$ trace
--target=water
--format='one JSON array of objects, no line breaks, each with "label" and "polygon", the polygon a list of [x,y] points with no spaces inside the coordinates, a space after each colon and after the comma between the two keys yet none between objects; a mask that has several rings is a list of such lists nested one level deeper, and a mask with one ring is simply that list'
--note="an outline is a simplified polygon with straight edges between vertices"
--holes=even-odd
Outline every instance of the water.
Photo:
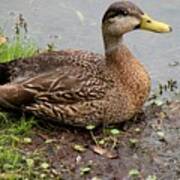
[{"label": "water", "polygon": [[[69,48],[87,49],[96,52],[103,53],[103,45],[101,35],[101,18],[107,6],[113,2],[112,0],[55,0],[25,0],[15,0],[11,1],[5,0],[0,0],[0,24],[9,36],[12,32],[12,28],[19,13],[22,13],[28,22],[29,35],[37,42],[40,47],[45,47],[48,42],[55,42],[58,49]],[[126,36],[125,40],[131,50],[136,56],[146,67],[150,72],[154,86],[159,82],[164,82],[170,79],[178,80],[180,77],[180,54],[180,1],[178,0],[153,0],[151,1],[137,0],[132,1],[137,4],[147,13],[155,18],[166,22],[172,25],[173,29],[173,32],[169,34],[156,34],[148,32],[138,31],[130,33]]]}]

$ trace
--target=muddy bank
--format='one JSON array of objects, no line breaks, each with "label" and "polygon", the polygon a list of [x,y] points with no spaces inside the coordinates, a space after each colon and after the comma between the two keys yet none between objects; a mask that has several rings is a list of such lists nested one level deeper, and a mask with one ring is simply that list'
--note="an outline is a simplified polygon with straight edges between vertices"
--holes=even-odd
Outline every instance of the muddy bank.
[{"label": "muddy bank", "polygon": [[153,180],[157,179],[166,180],[178,180],[180,177],[180,102],[175,102],[158,107],[156,106],[147,108],[145,115],[142,115],[138,118],[126,124],[121,124],[119,133],[114,132],[113,136],[106,128],[100,128],[91,132],[81,129],[75,129],[68,127],[56,127],[53,125],[40,126],[33,129],[32,143],[22,147],[21,148],[24,154],[32,154],[35,152],[41,156],[48,164],[46,175],[49,179],[66,179],[71,180],[88,179],[97,180],[101,179],[106,180],[144,179]]}]

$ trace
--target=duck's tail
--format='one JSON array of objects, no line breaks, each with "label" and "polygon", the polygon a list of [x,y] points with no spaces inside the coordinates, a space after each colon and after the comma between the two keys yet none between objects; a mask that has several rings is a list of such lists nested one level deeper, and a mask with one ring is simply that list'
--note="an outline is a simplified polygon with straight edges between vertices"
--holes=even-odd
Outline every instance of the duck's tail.
[{"label": "duck's tail", "polygon": [[22,106],[32,101],[33,99],[33,94],[25,90],[21,84],[7,84],[5,85],[1,85],[0,88],[0,108],[6,110],[17,110],[22,108]]},{"label": "duck's tail", "polygon": [[4,84],[8,82],[9,82],[9,72],[8,63],[4,63],[0,64],[0,85]]}]

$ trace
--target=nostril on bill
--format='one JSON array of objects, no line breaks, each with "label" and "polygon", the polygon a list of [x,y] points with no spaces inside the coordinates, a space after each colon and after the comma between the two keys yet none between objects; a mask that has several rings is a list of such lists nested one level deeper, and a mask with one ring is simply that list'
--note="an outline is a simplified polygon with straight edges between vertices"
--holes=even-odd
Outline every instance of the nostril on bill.
[{"label": "nostril on bill", "polygon": [[172,33],[173,29],[170,25],[169,27],[170,33],[171,31]]}]

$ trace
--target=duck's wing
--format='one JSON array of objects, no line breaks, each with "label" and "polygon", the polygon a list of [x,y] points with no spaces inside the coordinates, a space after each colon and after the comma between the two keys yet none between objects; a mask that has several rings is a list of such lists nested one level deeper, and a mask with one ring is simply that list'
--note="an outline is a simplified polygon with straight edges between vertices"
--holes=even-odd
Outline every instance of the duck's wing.
[{"label": "duck's wing", "polygon": [[59,104],[60,105],[65,105],[76,104],[80,102],[85,102],[102,99],[107,92],[111,83],[106,76],[103,71],[104,71],[103,64],[98,66],[94,61],[90,62],[86,61],[82,64],[74,63],[64,63],[57,67],[49,70],[27,78],[19,82],[13,81],[2,86],[0,86],[0,99],[1,107],[5,107],[6,109],[14,107],[18,107],[19,108],[24,107],[30,111],[33,109],[33,111],[41,111],[42,107],[48,104],[53,105]]},{"label": "duck's wing", "polygon": [[94,73],[91,71],[87,71],[87,70],[80,67],[66,66],[62,66],[64,67],[57,68],[55,71],[42,74],[32,78],[24,82],[23,85],[24,89],[28,92],[34,94],[34,102],[37,103],[41,102],[58,103],[63,104],[76,103],[81,101],[85,101],[96,100],[101,98],[105,95],[109,85],[106,80],[106,79],[103,74],[99,73]]},{"label": "duck's wing", "polygon": [[[103,99],[107,92],[109,88],[110,84],[106,80],[103,75],[104,74],[93,73],[82,68],[69,66],[68,67],[64,66],[59,69],[56,69],[56,71],[40,75],[29,80],[23,83],[24,90],[30,94],[34,94],[33,102],[29,103],[24,106],[25,111],[27,111],[44,118],[53,118],[58,119],[63,121],[68,117],[74,118],[87,111],[87,107],[82,104],[89,104],[94,101],[98,101]],[[96,109],[98,107],[91,107],[92,109]]]}]

